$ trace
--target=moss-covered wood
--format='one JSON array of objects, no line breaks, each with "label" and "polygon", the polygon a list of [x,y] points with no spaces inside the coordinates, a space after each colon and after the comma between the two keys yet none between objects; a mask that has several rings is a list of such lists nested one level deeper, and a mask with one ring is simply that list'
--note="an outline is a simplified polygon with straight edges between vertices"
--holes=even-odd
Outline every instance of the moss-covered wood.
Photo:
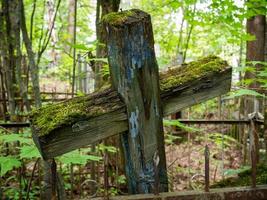
[{"label": "moss-covered wood", "polygon": [[46,135],[50,133],[54,130],[61,127],[72,124],[81,120],[84,120],[112,112],[124,106],[124,105],[120,100],[116,92],[108,88],[108,89],[89,95],[74,98],[60,103],[50,104],[32,112],[31,117],[31,121],[38,136],[42,136]]},{"label": "moss-covered wood", "polygon": [[[39,109],[34,110],[31,114],[30,118],[38,136],[44,136],[56,129],[66,125],[70,125],[80,120],[88,119],[92,117],[101,115],[105,113],[111,112],[123,106],[123,104],[117,95],[118,93],[108,88],[98,92],[84,96],[78,97],[58,103],[50,104],[46,105]],[[229,71],[229,67],[227,63],[218,57],[214,56],[209,56],[193,62],[179,66],[173,67],[166,71],[160,73],[160,82],[161,96],[165,97],[170,90],[172,94],[178,88],[183,88],[184,85],[192,84],[192,81],[199,80],[209,76],[212,76],[216,73],[220,74]]]},{"label": "moss-covered wood", "polygon": [[227,62],[215,56],[209,56],[203,58],[196,61],[191,62],[188,64],[184,64],[180,67],[176,67],[170,68],[167,72],[163,73],[161,73],[160,78],[160,89],[163,91],[171,90],[171,89],[183,84],[190,83],[190,82],[210,74],[214,72],[214,73],[224,71],[227,66],[228,66]]},{"label": "moss-covered wood", "polygon": [[[128,130],[127,120],[127,116],[124,104],[119,97],[116,91],[109,88],[92,94],[81,97],[77,97],[60,103],[50,104],[34,111],[31,115],[31,122],[34,133],[34,139],[41,152],[44,157],[49,158],[65,153],[69,151],[83,146],[112,135]],[[178,66],[160,74],[161,101],[163,105],[163,115],[165,116],[176,112],[182,109],[196,104],[225,93],[229,91],[231,83],[231,67],[225,62],[218,58],[213,56],[209,56],[198,61],[194,62],[189,63],[181,68]],[[187,73],[187,76],[194,77],[195,70],[189,70],[192,63],[193,63],[195,68],[203,68],[203,64],[213,63],[215,68],[209,67],[202,71],[198,78],[190,79],[185,76],[186,80],[183,79],[183,73]],[[214,59],[220,62],[220,69],[215,65]],[[167,88],[165,84],[169,80],[176,84],[168,84]],[[175,77],[181,81],[173,81]],[[177,70],[180,73],[173,73]],[[78,129],[82,129],[79,133]]]}]

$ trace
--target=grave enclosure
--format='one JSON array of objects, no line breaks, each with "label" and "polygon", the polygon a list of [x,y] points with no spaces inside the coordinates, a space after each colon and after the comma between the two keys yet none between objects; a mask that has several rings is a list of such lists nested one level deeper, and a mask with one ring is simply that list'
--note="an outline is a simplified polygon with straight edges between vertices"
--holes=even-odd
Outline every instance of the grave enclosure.
[{"label": "grave enclosure", "polygon": [[[168,183],[164,145],[164,140],[162,118],[178,111],[228,92],[231,85],[231,68],[226,62],[215,56],[210,56],[185,65],[179,68],[172,68],[165,72],[159,73],[154,51],[154,41],[150,15],[140,10],[132,10],[116,13],[112,13],[104,17],[103,22],[107,35],[108,56],[111,78],[111,85],[92,94],[82,97],[78,97],[64,102],[46,106],[34,112],[31,118],[31,124],[33,131],[33,138],[41,154],[46,161],[75,149],[91,144],[116,134],[120,134],[125,156],[125,168],[129,193],[134,194],[160,192],[168,192]],[[257,199],[267,199],[265,187],[262,193],[263,197]],[[177,199],[172,197],[166,199]],[[164,199],[162,196],[157,199]],[[216,199],[225,199],[219,197]]]}]

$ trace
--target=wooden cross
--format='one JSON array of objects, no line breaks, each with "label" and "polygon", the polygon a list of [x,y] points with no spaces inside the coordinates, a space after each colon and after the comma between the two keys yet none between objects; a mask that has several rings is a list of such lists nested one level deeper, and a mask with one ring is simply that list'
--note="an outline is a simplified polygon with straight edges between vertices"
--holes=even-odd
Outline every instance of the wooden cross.
[{"label": "wooden cross", "polygon": [[[34,141],[44,159],[50,159],[81,147],[120,133],[126,162],[126,175],[130,193],[152,193],[155,180],[159,180],[158,191],[163,192],[168,190],[168,185],[164,144],[162,117],[228,92],[231,84],[231,69],[226,62],[215,56],[210,56],[182,66],[170,69],[165,72],[159,73],[154,51],[154,41],[150,15],[140,10],[131,10],[117,13],[112,13],[104,17],[103,22],[107,32],[107,44],[112,86],[87,96],[74,98],[64,102],[46,106],[34,112],[31,118]],[[155,168],[155,159],[158,163]]]}]

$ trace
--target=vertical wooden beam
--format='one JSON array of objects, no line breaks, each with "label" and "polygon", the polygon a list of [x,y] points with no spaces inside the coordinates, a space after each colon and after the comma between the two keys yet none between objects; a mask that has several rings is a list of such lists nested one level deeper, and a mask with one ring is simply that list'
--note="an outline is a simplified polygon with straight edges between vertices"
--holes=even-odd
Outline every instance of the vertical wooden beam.
[{"label": "vertical wooden beam", "polygon": [[207,146],[206,144],[205,149],[205,153],[204,151],[205,157],[205,192],[209,192],[209,187],[210,181],[209,183],[210,179],[209,177],[210,177],[209,159],[210,155],[208,144]]},{"label": "vertical wooden beam", "polygon": [[107,40],[108,56],[112,81],[113,87],[118,91],[125,103],[127,108],[128,117],[129,133],[124,133],[121,137],[125,154],[126,170],[126,174],[130,193],[152,193],[155,180],[155,172],[153,160],[153,156],[157,151],[159,156],[158,175],[160,186],[159,188],[160,192],[167,191],[168,187],[165,152],[164,147],[164,141],[162,117],[162,111],[159,93],[159,77],[157,64],[154,51],[154,41],[150,15],[142,11],[134,9],[134,10],[108,14],[102,19],[107,32]]},{"label": "vertical wooden beam", "polygon": [[45,183],[43,188],[43,192],[41,196],[41,199],[48,200],[56,200],[56,182],[57,184],[56,175],[56,163],[54,159],[49,159],[47,160],[43,160],[44,169],[44,173],[46,173],[44,176],[44,183]]}]

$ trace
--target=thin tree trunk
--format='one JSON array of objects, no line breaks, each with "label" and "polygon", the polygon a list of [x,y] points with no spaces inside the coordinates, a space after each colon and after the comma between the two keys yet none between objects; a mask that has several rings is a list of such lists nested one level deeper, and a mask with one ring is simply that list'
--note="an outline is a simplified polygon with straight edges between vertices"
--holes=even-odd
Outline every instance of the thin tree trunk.
[{"label": "thin tree trunk", "polygon": [[29,61],[30,72],[32,81],[34,97],[35,101],[35,105],[37,108],[41,107],[41,99],[39,81],[39,72],[38,67],[35,62],[35,58],[34,53],[32,48],[32,44],[30,39],[28,35],[26,24],[25,17],[24,9],[23,0],[18,0],[20,1],[21,11],[21,28],[23,39],[26,49]]},{"label": "thin tree trunk", "polygon": [[4,29],[4,16],[2,11],[1,9],[0,16],[0,38],[2,38],[0,41],[0,67],[1,87],[1,91],[3,102],[3,117],[4,121],[7,121],[7,116],[6,118],[7,110],[6,97],[5,80],[5,67],[7,63],[6,64],[7,53],[7,49],[4,47],[6,47]]},{"label": "thin tree trunk", "polygon": [[[185,48],[183,56],[183,63],[184,63],[186,59],[187,53],[188,48],[191,37],[191,36],[194,26],[195,25],[191,24],[188,34],[185,46]],[[195,15],[196,9],[196,5],[197,1],[195,1],[193,11],[193,18]]]},{"label": "thin tree trunk", "polygon": [[51,43],[50,41],[51,50],[49,50],[50,57],[52,61],[48,66],[54,68],[57,64],[57,53],[55,49],[56,45],[58,39],[57,38],[56,32],[53,26],[54,26],[54,21],[55,11],[54,6],[55,2],[54,0],[51,0],[47,1],[48,19],[48,27],[50,31],[51,29]]},{"label": "thin tree trunk", "polygon": [[18,83],[19,88],[20,90],[20,94],[23,100],[23,102],[26,107],[27,112],[29,112],[31,110],[30,105],[28,98],[27,89],[25,84],[23,80],[22,79],[22,71],[21,73],[22,67],[22,57],[21,48],[20,41],[21,43],[20,36],[20,20],[21,8],[19,3],[16,10],[16,15],[17,23],[13,24],[15,25],[15,43],[17,55],[16,62],[16,76]]},{"label": "thin tree trunk", "polygon": [[[73,40],[74,26],[75,16],[74,18],[75,8],[75,1],[77,0],[68,0],[68,22],[67,33],[68,31],[67,39],[68,43],[66,43],[65,48],[68,54],[72,53],[71,52],[71,48],[72,49],[70,45],[71,43],[72,45]],[[70,74],[71,76],[71,73]]]},{"label": "thin tree trunk", "polygon": [[76,34],[77,18],[77,0],[75,0],[74,5],[74,22],[73,37],[73,42],[72,40],[73,48],[73,65],[72,80],[72,97],[74,96],[75,82],[75,78],[76,78],[75,74],[76,68],[76,47],[75,49],[76,41]]},{"label": "thin tree trunk", "polygon": [[30,27],[30,39],[32,42],[33,35],[33,31],[34,21],[34,17],[36,9],[36,1],[38,0],[34,0],[33,3],[33,9],[31,14]]},{"label": "thin tree trunk", "polygon": [[[4,50],[3,53],[5,54],[4,59],[5,74],[6,80],[6,85],[8,97],[9,107],[10,116],[10,120],[14,121],[16,117],[15,116],[15,90],[14,85],[15,87],[14,70],[15,63],[14,50],[14,44],[13,46],[14,40],[14,35],[12,31],[10,14],[13,13],[11,7],[10,9],[10,5],[15,2],[5,0],[3,2],[2,0],[3,6],[3,10],[5,18],[5,29],[3,41],[3,46]],[[7,49],[4,48],[7,47]]]},{"label": "thin tree trunk", "polygon": [[[264,115],[264,135],[265,143],[265,147],[266,163],[267,161],[267,99],[265,99]],[[264,51],[265,55],[265,62],[267,62],[267,20],[266,18],[265,25],[265,53]],[[267,96],[267,91],[265,91],[265,96]]]},{"label": "thin tree trunk", "polygon": [[[99,58],[107,58],[107,49],[105,45],[106,43],[106,34],[103,26],[100,22],[100,21],[103,17],[105,15],[111,12],[118,12],[120,3],[120,0],[97,0],[97,4],[96,23],[96,33],[98,42],[96,52],[96,57]],[[103,67],[104,62],[99,61],[96,63],[95,70],[95,89],[99,89],[103,84],[103,79],[101,74],[101,70]]]},{"label": "thin tree trunk", "polygon": [[179,56],[181,47],[182,42],[183,34],[184,20],[185,22],[184,13],[184,9],[182,8],[183,17],[182,20],[179,32],[179,38],[177,46],[177,53]]}]

